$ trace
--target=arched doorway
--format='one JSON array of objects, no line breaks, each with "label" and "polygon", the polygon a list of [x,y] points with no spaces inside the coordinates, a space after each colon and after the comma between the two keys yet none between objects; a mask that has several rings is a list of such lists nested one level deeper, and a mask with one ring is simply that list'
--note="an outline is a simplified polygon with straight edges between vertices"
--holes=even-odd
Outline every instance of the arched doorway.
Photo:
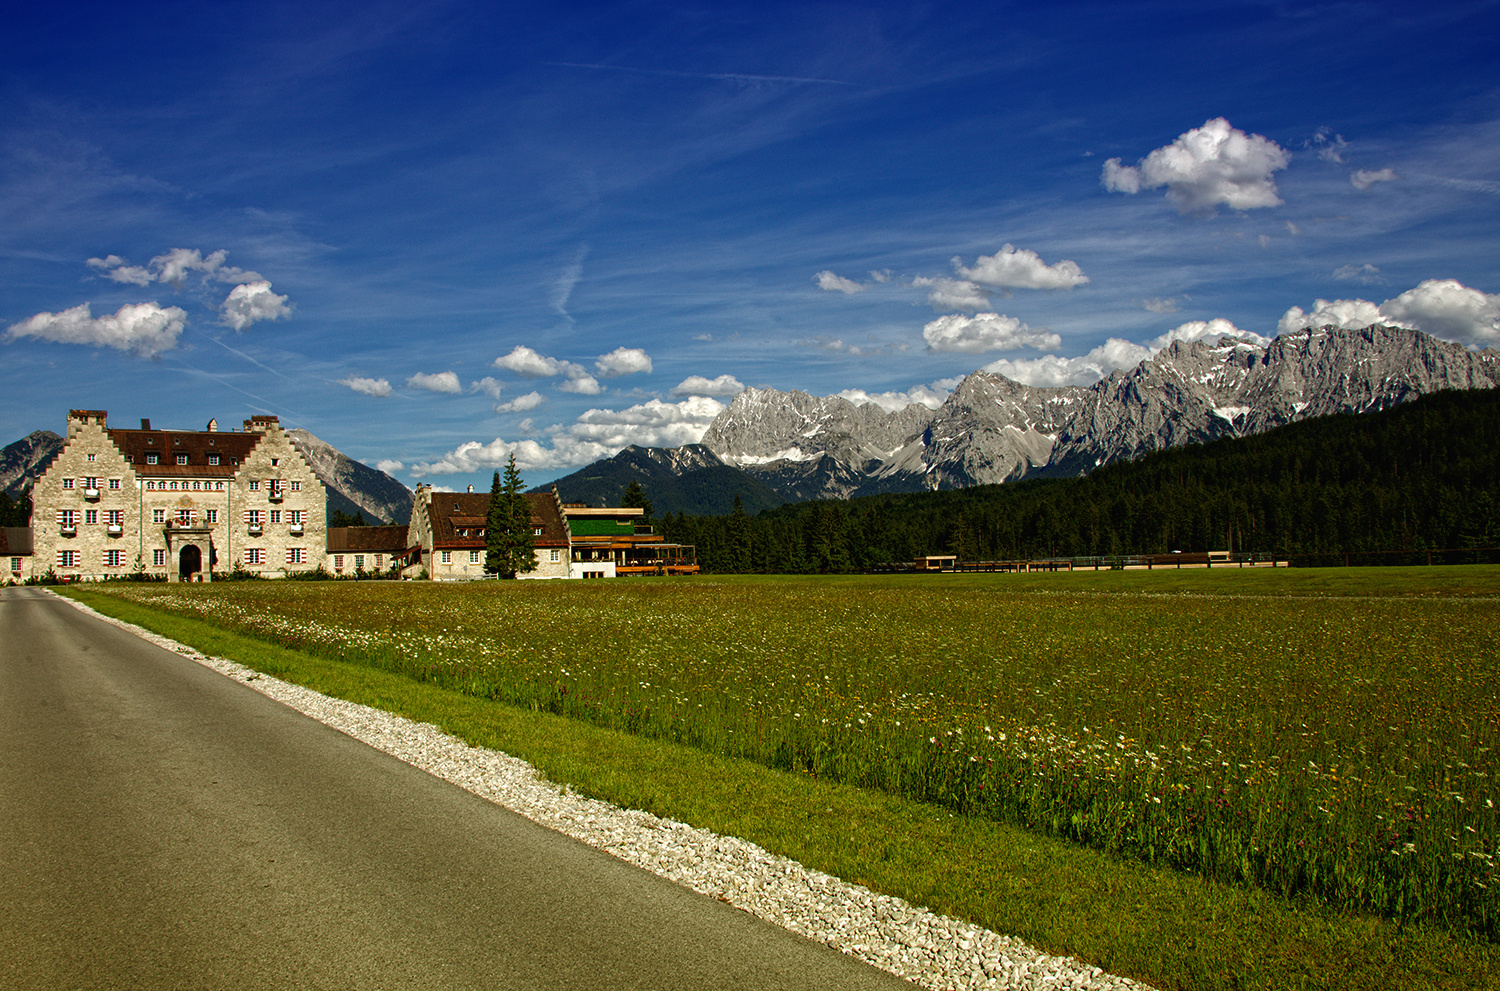
[{"label": "arched doorway", "polygon": [[202,570],[202,554],[198,546],[194,544],[187,544],[182,547],[179,554],[179,574],[180,580],[190,582],[194,580],[193,576]]}]

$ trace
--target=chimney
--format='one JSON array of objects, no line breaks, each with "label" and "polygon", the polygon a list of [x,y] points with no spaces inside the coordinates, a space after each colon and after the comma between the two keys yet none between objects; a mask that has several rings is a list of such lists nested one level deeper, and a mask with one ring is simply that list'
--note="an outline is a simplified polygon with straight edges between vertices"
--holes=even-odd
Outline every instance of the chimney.
[{"label": "chimney", "polygon": [[142,417],[141,420],[141,430],[147,431],[152,430],[149,418]]},{"label": "chimney", "polygon": [[217,432],[218,428],[217,419],[210,419],[206,427],[207,432]]},{"label": "chimney", "polygon": [[474,489],[472,484],[467,485],[467,492],[472,495]]}]

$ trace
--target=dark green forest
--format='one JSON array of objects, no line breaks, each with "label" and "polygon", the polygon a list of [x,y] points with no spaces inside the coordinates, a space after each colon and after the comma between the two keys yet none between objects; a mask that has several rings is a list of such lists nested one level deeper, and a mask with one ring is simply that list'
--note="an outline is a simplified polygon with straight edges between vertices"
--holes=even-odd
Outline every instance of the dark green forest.
[{"label": "dark green forest", "polygon": [[1295,563],[1318,563],[1314,555],[1362,554],[1372,564],[1381,552],[1500,547],[1500,390],[1438,392],[1385,411],[1310,419],[1255,436],[1153,453],[1131,462],[1107,465],[1080,479],[1046,479],[945,491],[792,504],[750,515],[738,509],[724,516],[667,515],[656,522],[669,541],[695,545],[703,571],[782,573],[863,571],[929,554],[956,554],[963,562],[1225,550],[1291,556]]}]

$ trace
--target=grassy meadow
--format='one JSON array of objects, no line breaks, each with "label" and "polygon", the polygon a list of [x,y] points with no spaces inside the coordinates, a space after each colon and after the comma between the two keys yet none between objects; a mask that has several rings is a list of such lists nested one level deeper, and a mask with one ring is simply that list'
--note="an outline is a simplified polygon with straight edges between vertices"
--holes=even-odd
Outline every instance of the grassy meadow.
[{"label": "grassy meadow", "polygon": [[1396,921],[1434,923],[1492,940],[1500,927],[1500,822],[1494,778],[1500,708],[1499,568],[1438,569],[723,579],[449,584],[251,582],[203,586],[110,584],[98,590],[320,656],[365,664],[466,693],[826,780],[861,786],[1080,843],[1116,857]]}]

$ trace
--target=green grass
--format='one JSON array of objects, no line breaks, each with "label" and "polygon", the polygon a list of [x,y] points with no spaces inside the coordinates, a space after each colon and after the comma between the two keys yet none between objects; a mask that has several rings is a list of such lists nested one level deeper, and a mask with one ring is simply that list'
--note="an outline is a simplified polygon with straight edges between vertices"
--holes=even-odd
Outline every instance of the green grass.
[{"label": "green grass", "polygon": [[[609,583],[575,595],[561,584],[456,587],[406,584],[374,597],[332,598],[273,583],[240,589],[154,589],[148,600],[214,616],[362,664],[287,651],[183,618],[158,616],[150,624],[189,624],[168,635],[329,692],[437,723],[474,742],[515,753],[585,793],[748,838],[810,865],[1165,987],[1474,987],[1494,983],[1494,947],[1451,928],[1411,920],[1407,925],[1332,910],[1305,887],[1288,896],[1139,863],[1127,850],[1100,851],[889,793],[837,784],[827,769],[799,764],[802,774],[769,770],[765,744],[799,740],[795,713],[818,704],[848,706],[849,690],[768,694],[767,684],[790,676],[785,664],[766,670],[746,699],[729,698],[701,726],[729,738],[727,719],[755,718],[762,729],[762,765],[617,731],[688,737],[706,684],[644,683],[642,663],[692,642],[700,657],[649,668],[721,669],[727,655],[748,654],[762,666],[790,646],[801,648],[799,671],[843,671],[829,663],[856,651],[844,636],[879,604],[905,637],[937,639],[925,687],[939,671],[989,675],[978,650],[954,653],[963,636],[989,646],[976,627],[999,623],[1013,641],[1042,607],[1055,648],[1030,667],[1011,652],[1008,671],[1030,692],[1039,691],[1038,671],[1071,695],[1080,671],[1098,671],[1099,651],[1086,666],[1060,661],[1135,616],[1134,637],[1165,623],[1159,637],[1133,640],[1137,667],[1144,656],[1151,672],[1193,670],[1212,702],[1246,694],[1244,683],[1218,684],[1236,665],[1204,661],[1172,668],[1169,643],[1206,643],[1201,603],[1219,634],[1232,596],[1301,651],[1350,640],[1364,645],[1341,665],[1359,673],[1357,692],[1388,691],[1371,634],[1401,622],[1449,650],[1488,631],[1488,603],[1432,599],[1494,594],[1497,571],[1455,568],[1397,573],[1262,572],[872,579]],[[1294,709],[1326,694],[1338,696],[1319,732],[1351,718],[1349,693],[1331,692],[1347,674],[1325,660],[1313,685],[1296,693]],[[501,670],[522,675],[509,687],[531,693],[530,705],[567,709],[614,729],[489,702]],[[719,636],[713,625],[745,626],[754,612],[766,637],[780,629],[780,641],[762,649],[743,642],[704,661]],[[1418,711],[1410,719],[1448,744],[1465,745],[1450,712]],[[588,666],[596,693],[557,694],[556,674],[576,678]],[[908,680],[925,652],[907,645],[887,656]],[[406,663],[377,642],[432,641]],[[383,663],[470,692],[468,696],[368,666]],[[982,718],[948,685],[939,710]],[[1325,624],[1331,617],[1364,624],[1333,637],[1300,629]],[[809,620],[815,606],[822,614],[817,634],[794,634],[784,620]],[[571,658],[542,650],[567,627]],[[870,724],[897,714],[870,708],[868,691],[857,700]],[[348,634],[358,627],[390,623],[366,644]],[[685,701],[652,716],[649,703],[672,695]],[[1238,737],[1209,721],[1224,743],[1260,740],[1256,733]],[[873,737],[845,734],[841,742],[859,752]],[[696,617],[685,630],[658,630],[663,621]],[[483,668],[471,662],[487,645],[496,662]],[[1413,665],[1392,682],[1411,694]],[[131,605],[81,593],[109,611]],[[1144,695],[1113,690],[1115,707]],[[1441,577],[1414,597],[1414,578]],[[1052,720],[1077,729],[1077,711]],[[873,640],[888,647],[906,640],[887,635]],[[331,631],[342,631],[339,649],[329,650]],[[247,615],[289,621],[246,624]],[[1409,634],[1393,652],[1407,658]],[[1015,708],[1021,693],[998,700]]]}]

